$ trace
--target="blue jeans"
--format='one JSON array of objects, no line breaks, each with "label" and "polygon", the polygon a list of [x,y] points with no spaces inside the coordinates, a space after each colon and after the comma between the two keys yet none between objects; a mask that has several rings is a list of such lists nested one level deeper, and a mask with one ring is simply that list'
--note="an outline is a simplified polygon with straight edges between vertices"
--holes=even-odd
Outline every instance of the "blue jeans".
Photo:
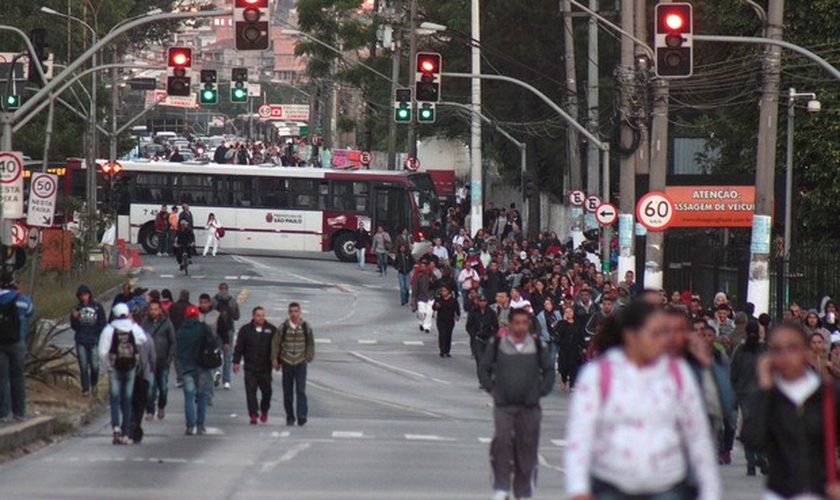
[{"label": "blue jeans", "polygon": [[400,293],[401,305],[405,305],[409,303],[410,295],[410,283],[411,273],[406,273],[398,272],[398,280],[400,289]]},{"label": "blue jeans", "polygon": [[155,409],[162,410],[166,408],[168,397],[168,384],[169,366],[157,366],[154,375],[153,383],[149,385],[149,390],[146,402],[146,414],[155,414]]},{"label": "blue jeans", "polygon": [[26,348],[23,342],[8,345],[0,345],[0,418],[8,417],[10,411],[17,417],[23,417],[25,413],[25,379],[24,372],[26,352]]},{"label": "blue jeans", "polygon": [[387,275],[388,259],[388,254],[385,252],[376,252],[377,262],[377,268],[381,276],[382,275]]},{"label": "blue jeans", "polygon": [[80,375],[83,392],[87,392],[94,386],[98,386],[99,370],[99,366],[100,362],[96,344],[83,344],[77,343],[76,346]]},{"label": "blue jeans", "polygon": [[232,361],[234,338],[235,334],[234,330],[229,332],[229,337],[231,344],[228,350],[223,352],[222,379],[223,383],[231,383],[231,377]]},{"label": "blue jeans", "polygon": [[205,423],[206,411],[209,392],[208,389],[212,384],[212,378],[211,371],[199,368],[194,371],[183,373],[183,386],[185,410],[186,427],[190,428],[198,426],[203,427]]},{"label": "blue jeans", "polygon": [[364,269],[365,259],[366,249],[364,248],[357,248],[356,250],[358,262],[358,265],[360,269]]},{"label": "blue jeans", "polygon": [[[135,370],[119,371],[113,368],[109,373],[109,380],[111,423],[112,428],[120,427],[123,436],[129,436],[132,407],[132,402],[134,386]],[[120,414],[122,414],[122,422],[120,422]]]},{"label": "blue jeans", "polygon": [[623,493],[612,485],[593,477],[592,493],[596,500],[687,500],[695,498],[686,480],[661,493],[632,495]]},{"label": "blue jeans", "polygon": [[[284,405],[287,420],[298,419],[306,419],[308,414],[308,404],[305,391],[307,368],[307,363],[305,362],[298,365],[289,365],[285,363],[282,364],[282,382]],[[295,410],[295,402],[296,404],[296,413]]]}]

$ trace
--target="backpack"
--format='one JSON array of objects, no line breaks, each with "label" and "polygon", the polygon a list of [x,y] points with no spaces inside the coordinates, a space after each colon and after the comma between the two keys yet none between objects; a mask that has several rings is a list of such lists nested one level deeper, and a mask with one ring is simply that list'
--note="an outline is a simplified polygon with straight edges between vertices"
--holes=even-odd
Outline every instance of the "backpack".
[{"label": "backpack", "polygon": [[199,343],[199,350],[197,363],[200,368],[207,369],[214,369],[220,367],[222,363],[222,351],[216,336],[207,325],[203,325],[204,332]]},{"label": "backpack", "polygon": [[0,345],[6,345],[15,344],[19,342],[21,338],[21,325],[20,314],[17,305],[17,299],[18,295],[16,292],[13,298],[0,307]]},{"label": "backpack", "polygon": [[110,358],[112,367],[119,371],[129,371],[135,369],[138,363],[138,353],[135,339],[132,331],[124,331],[115,329],[113,333],[110,351]]},{"label": "backpack", "polygon": [[233,330],[233,323],[230,304],[231,296],[226,299],[217,299],[216,309],[219,313],[219,317],[217,323],[218,332],[228,332]]}]

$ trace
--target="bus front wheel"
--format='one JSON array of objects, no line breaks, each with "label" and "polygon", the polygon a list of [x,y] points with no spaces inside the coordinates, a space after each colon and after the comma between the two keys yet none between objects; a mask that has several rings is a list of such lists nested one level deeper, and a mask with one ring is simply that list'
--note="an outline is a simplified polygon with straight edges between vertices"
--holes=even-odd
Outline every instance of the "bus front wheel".
[{"label": "bus front wheel", "polygon": [[354,262],[356,259],[356,250],[352,232],[342,232],[334,238],[333,247],[335,254],[340,261],[347,262]]},{"label": "bus front wheel", "polygon": [[155,230],[154,223],[149,223],[141,227],[138,236],[139,242],[147,254],[154,255],[158,253],[159,243],[158,235]]}]

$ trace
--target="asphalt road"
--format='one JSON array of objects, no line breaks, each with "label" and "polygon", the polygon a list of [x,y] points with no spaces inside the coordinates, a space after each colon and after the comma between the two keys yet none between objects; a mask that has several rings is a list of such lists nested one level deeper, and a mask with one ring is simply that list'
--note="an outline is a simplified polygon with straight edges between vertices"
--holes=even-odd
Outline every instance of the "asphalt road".
[{"label": "asphalt road", "polygon": [[[409,310],[399,306],[396,275],[380,278],[370,264],[364,272],[330,258],[220,256],[212,259],[196,258],[190,277],[183,277],[171,258],[146,257],[144,264],[154,268],[140,280],[148,288],[188,289],[196,302],[199,292],[214,293],[219,282],[228,281],[234,294],[244,292],[243,317],[257,304],[267,308],[269,320],[279,325],[291,300],[301,302],[305,318],[313,325],[317,339],[316,358],[309,371],[310,422],[303,428],[285,426],[279,374],[275,374],[273,406],[268,424],[249,426],[241,377],[235,377],[232,391],[216,390],[215,405],[208,410],[208,436],[184,437],[183,398],[172,377],[167,419],[145,424],[146,437],[141,446],[112,446],[108,418],[102,418],[71,439],[0,467],[0,499],[262,499],[372,500],[487,499],[491,496],[487,446],[492,435],[491,400],[478,388],[462,322],[457,328],[452,359],[439,359],[436,336],[420,334]],[[561,461],[568,394],[556,392],[545,399],[537,499],[561,499],[563,476]],[[746,477],[742,450],[735,450],[736,464],[723,468],[727,500],[759,499],[762,480]]]}]

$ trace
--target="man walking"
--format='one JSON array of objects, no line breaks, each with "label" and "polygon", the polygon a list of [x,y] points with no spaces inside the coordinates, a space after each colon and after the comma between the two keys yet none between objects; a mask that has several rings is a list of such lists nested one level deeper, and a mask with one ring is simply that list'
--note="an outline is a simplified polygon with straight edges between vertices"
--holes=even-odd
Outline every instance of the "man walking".
[{"label": "man walking", "polygon": [[170,367],[175,356],[176,349],[175,338],[175,330],[170,319],[164,316],[160,302],[154,300],[149,304],[147,316],[143,324],[143,330],[151,339],[155,347],[155,354],[154,375],[148,391],[145,410],[146,414],[146,420],[153,420],[156,406],[158,419],[163,419],[165,415],[165,409],[168,397],[168,376]]},{"label": "man walking", "polygon": [[154,383],[154,374],[156,370],[156,359],[155,344],[150,338],[147,342],[137,345],[138,357],[134,382],[134,388],[132,398],[132,405],[130,429],[129,437],[134,444],[140,444],[144,436],[144,432],[142,427],[144,412],[146,408],[149,397],[150,390]]},{"label": "man walking", "polygon": [[82,387],[83,396],[87,397],[92,392],[94,397],[98,395],[99,357],[96,351],[100,339],[100,335],[107,323],[107,316],[103,307],[99,302],[93,300],[91,288],[83,284],[78,287],[76,294],[78,302],[71,313],[70,322],[71,329],[73,330]]},{"label": "man walking", "polygon": [[385,231],[384,227],[380,225],[377,229],[377,231],[372,240],[372,250],[375,254],[377,258],[377,269],[381,277],[387,275],[388,259],[388,253],[391,249],[392,245],[392,241],[390,235]]},{"label": "man walking", "polygon": [[365,226],[364,222],[360,221],[358,224],[358,228],[354,234],[354,243],[357,255],[359,269],[363,271],[366,255],[366,250],[371,241],[370,235]]},{"label": "man walking", "polygon": [[[212,307],[212,300],[209,294],[203,293],[199,296],[199,309],[200,313],[199,320],[208,326],[216,338],[217,343],[221,343],[218,321],[221,314]],[[211,407],[214,393],[212,388],[218,386],[221,381],[221,373],[220,369],[213,370],[213,383],[209,390],[209,402]]]},{"label": "man walking", "polygon": [[479,295],[476,302],[477,306],[470,311],[467,319],[466,328],[468,334],[470,338],[470,348],[476,364],[476,373],[480,378],[480,362],[483,355],[486,350],[486,346],[495,336],[499,329],[498,316],[489,308],[487,297],[483,295]]},{"label": "man walking", "polygon": [[131,319],[128,306],[121,302],[112,309],[113,320],[103,330],[100,337],[98,348],[100,363],[108,374],[110,401],[111,423],[113,434],[113,445],[130,444],[129,437],[135,376],[139,358],[138,345],[147,342],[147,337],[142,328]]},{"label": "man walking", "polygon": [[412,291],[411,297],[413,309],[417,311],[420,332],[427,334],[431,332],[431,328],[433,312],[432,307],[434,296],[432,284],[433,276],[431,273],[431,264],[427,259],[421,258],[418,265],[418,270],[415,276]]},{"label": "man walking", "polygon": [[271,346],[271,359],[275,370],[282,369],[284,405],[287,426],[293,426],[297,422],[300,427],[306,424],[308,416],[308,406],[305,390],[307,370],[307,366],[314,359],[315,347],[313,330],[307,322],[302,319],[300,305],[293,301],[288,307],[289,317],[281,326],[279,331],[274,336]]},{"label": "man walking", "polygon": [[177,358],[179,362],[183,378],[183,385],[186,427],[185,435],[202,435],[206,433],[205,422],[207,403],[211,378],[211,371],[200,366],[200,357],[204,346],[208,339],[213,339],[214,335],[207,325],[199,321],[200,311],[196,306],[190,305],[185,312],[185,319],[182,325],[176,332]]},{"label": "man walking", "polygon": [[0,422],[7,421],[11,413],[16,421],[21,421],[25,419],[26,396],[25,379],[24,373],[26,353],[25,339],[26,331],[26,319],[34,314],[34,306],[29,298],[20,294],[14,284],[12,275],[8,274],[0,277]]},{"label": "man walking", "polygon": [[[173,325],[174,330],[177,332],[184,323],[186,311],[192,305],[190,301],[190,294],[188,290],[181,290],[177,301],[173,303],[169,310],[169,317]],[[179,359],[176,355],[174,365],[176,376],[176,387],[180,388],[183,384],[183,378]]]},{"label": "man walking", "polygon": [[509,330],[496,336],[488,346],[480,366],[481,386],[493,396],[495,432],[490,451],[495,493],[494,500],[508,500],[511,487],[511,476],[513,476],[513,493],[517,499],[530,499],[536,474],[541,416],[540,399],[550,393],[555,379],[554,369],[547,350],[536,336],[529,334],[530,318],[528,313],[521,309],[512,309],[508,316]]},{"label": "man walking", "polygon": [[233,350],[230,348],[234,344],[235,326],[235,322],[240,320],[240,310],[238,301],[229,294],[229,287],[227,283],[221,283],[218,288],[218,292],[213,299],[213,308],[220,313],[218,321],[219,333],[223,346],[223,357],[222,380],[226,390],[230,390],[231,376],[231,367]]},{"label": "man walking", "polygon": [[[264,307],[255,307],[252,312],[252,320],[239,330],[233,355],[233,372],[238,374],[240,361],[245,361],[245,384],[247,404],[251,424],[256,426],[259,412],[259,420],[263,423],[267,423],[272,393],[272,364],[271,360],[272,344],[278,328],[267,322]],[[257,388],[262,396],[258,407],[257,398]]]}]

